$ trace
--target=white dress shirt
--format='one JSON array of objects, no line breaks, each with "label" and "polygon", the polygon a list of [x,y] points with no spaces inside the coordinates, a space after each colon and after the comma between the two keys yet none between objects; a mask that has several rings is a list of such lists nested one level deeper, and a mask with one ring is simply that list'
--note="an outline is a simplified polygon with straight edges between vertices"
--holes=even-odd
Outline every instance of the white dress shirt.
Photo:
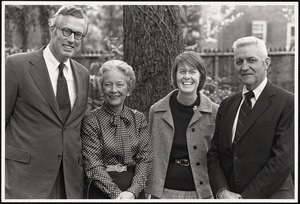
[{"label": "white dress shirt", "polygon": [[[57,87],[57,81],[59,72],[59,68],[58,67],[60,63],[54,56],[51,52],[48,45],[44,50],[43,52],[43,56],[45,60],[48,71],[50,78],[52,86],[55,95],[56,97]],[[65,63],[64,61],[65,67],[63,71],[63,72],[67,82],[68,87],[68,91],[71,105],[71,110],[72,110],[76,97],[76,87],[74,79],[72,70],[71,68],[70,59],[68,59]]]},{"label": "white dress shirt", "polygon": [[[267,77],[265,77],[265,78],[258,87],[257,87],[253,90],[254,96],[255,97],[251,98],[252,108],[253,108],[260,95],[265,87],[267,83]],[[242,100],[240,104],[234,121],[232,131],[232,142],[233,142],[235,135],[238,119],[239,114],[241,106],[245,99],[245,93],[249,92],[249,90],[244,85],[242,92]]]}]

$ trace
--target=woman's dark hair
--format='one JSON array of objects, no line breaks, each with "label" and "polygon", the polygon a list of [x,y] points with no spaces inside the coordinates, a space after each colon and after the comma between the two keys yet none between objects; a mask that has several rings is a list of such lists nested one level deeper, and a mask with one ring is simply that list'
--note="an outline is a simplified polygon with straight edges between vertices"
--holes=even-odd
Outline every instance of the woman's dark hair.
[{"label": "woman's dark hair", "polygon": [[177,71],[179,66],[182,65],[188,65],[197,69],[200,73],[200,77],[199,84],[197,88],[197,91],[200,91],[203,87],[205,83],[207,74],[206,73],[206,64],[204,60],[200,57],[200,55],[193,51],[186,51],[180,54],[176,57],[172,67],[171,73],[171,77],[172,83],[175,88],[178,88],[176,77]]}]

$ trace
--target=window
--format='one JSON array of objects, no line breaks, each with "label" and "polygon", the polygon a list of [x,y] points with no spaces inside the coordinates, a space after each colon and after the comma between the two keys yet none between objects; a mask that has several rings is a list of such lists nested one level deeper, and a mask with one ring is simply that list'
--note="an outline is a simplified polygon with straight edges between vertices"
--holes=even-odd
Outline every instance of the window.
[{"label": "window", "polygon": [[292,48],[294,48],[295,44],[295,27],[294,23],[288,23],[287,26],[287,40],[286,49],[288,50]]},{"label": "window", "polygon": [[267,32],[267,22],[265,21],[252,21],[252,35],[263,40],[266,44]]}]

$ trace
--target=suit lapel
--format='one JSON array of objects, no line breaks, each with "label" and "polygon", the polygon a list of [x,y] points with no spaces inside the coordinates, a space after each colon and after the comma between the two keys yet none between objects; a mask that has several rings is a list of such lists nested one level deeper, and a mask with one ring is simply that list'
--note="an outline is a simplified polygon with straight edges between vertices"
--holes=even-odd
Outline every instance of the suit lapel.
[{"label": "suit lapel", "polygon": [[60,114],[58,105],[55,96],[51,83],[49,75],[44,58],[43,57],[43,48],[38,51],[36,55],[30,62],[32,65],[29,69],[29,71],[33,79],[48,103],[58,117],[60,118]]},{"label": "suit lapel", "polygon": [[244,126],[244,128],[242,132],[241,131],[241,136],[239,140],[237,142],[243,138],[246,133],[254,123],[265,111],[271,104],[271,102],[270,97],[274,95],[275,95],[274,89],[273,89],[272,85],[268,82],[265,88],[261,94],[259,98],[255,104]]},{"label": "suit lapel", "polygon": [[230,147],[232,143],[232,131],[233,125],[237,112],[239,106],[242,99],[242,96],[240,91],[233,100],[231,103],[229,100],[229,103],[231,104],[227,105],[228,109],[228,115],[226,119],[224,120],[227,120],[225,132],[225,135],[228,135],[227,140],[229,148]]}]

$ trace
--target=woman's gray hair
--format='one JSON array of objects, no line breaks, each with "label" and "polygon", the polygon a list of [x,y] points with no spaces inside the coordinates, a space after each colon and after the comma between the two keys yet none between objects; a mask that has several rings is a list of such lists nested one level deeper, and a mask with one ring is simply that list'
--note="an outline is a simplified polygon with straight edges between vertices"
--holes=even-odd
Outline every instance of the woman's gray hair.
[{"label": "woman's gray hair", "polygon": [[125,62],[120,60],[109,60],[102,65],[99,71],[99,82],[102,87],[103,79],[104,81],[103,76],[105,72],[113,69],[117,69],[121,71],[124,75],[126,78],[126,82],[129,88],[129,92],[130,92],[134,89],[136,81],[135,74],[132,67]]},{"label": "woman's gray hair", "polygon": [[257,46],[258,49],[261,53],[264,58],[268,57],[267,49],[265,44],[264,41],[256,37],[252,36],[246,36],[248,37],[243,37],[236,40],[233,44],[233,50],[235,51],[236,49],[244,46],[253,45]]},{"label": "woman's gray hair", "polygon": [[58,25],[59,17],[62,16],[71,16],[82,19],[85,19],[86,25],[86,30],[84,34],[83,32],[84,37],[86,35],[88,31],[88,27],[89,25],[87,16],[85,15],[83,11],[80,7],[72,6],[62,6],[48,21],[49,26],[50,30],[57,26]]}]

